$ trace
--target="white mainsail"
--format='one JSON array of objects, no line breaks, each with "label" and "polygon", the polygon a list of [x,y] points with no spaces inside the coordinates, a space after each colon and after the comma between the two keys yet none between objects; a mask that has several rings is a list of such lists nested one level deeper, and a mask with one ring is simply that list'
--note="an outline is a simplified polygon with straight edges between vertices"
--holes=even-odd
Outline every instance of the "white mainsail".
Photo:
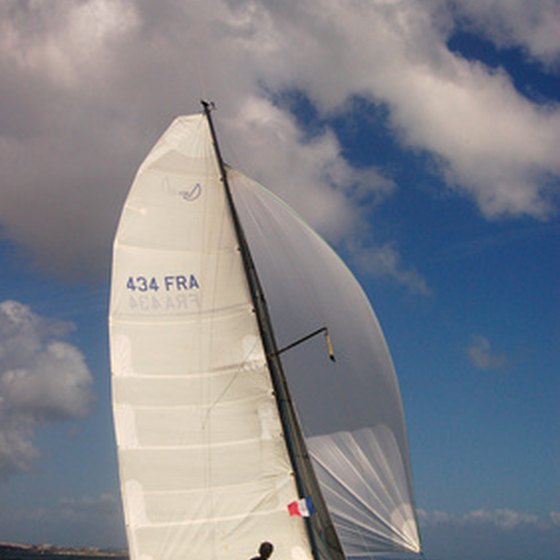
[{"label": "white mainsail", "polygon": [[[287,504],[302,497],[294,476],[295,470],[273,386],[236,233],[205,115],[177,118],[142,163],[126,202],[115,240],[110,315],[110,329],[114,418],[124,511],[132,560],[246,559],[254,555],[260,542],[267,540],[275,545],[274,560],[303,560],[313,558],[313,537],[301,518],[288,515]],[[330,367],[313,343],[286,354],[288,383],[298,405],[316,476],[346,557],[367,558],[378,552],[419,551],[419,540],[413,506],[404,420],[394,372],[379,328],[366,299],[353,277],[326,245],[272,195],[232,169],[227,174],[269,303],[275,328],[288,343],[327,322],[337,346],[337,366]],[[303,277],[314,294],[314,305],[323,306],[335,284],[346,293],[330,300],[328,311],[308,313],[288,284]],[[341,315],[350,316],[355,336],[348,339],[348,324],[340,323]],[[365,391],[384,391],[364,400]],[[352,403],[355,412],[350,416],[346,403]],[[296,332],[292,320],[302,319]],[[315,271],[302,273],[305,264]],[[337,393],[345,388],[348,400]]]}]

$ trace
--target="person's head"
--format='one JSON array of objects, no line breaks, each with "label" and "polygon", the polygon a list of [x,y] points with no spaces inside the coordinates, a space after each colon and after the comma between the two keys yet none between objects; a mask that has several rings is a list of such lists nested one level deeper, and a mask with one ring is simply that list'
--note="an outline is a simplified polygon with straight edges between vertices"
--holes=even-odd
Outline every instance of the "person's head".
[{"label": "person's head", "polygon": [[271,543],[267,542],[262,542],[259,548],[259,554],[262,558],[266,560],[267,559],[271,556],[274,549],[273,545]]}]

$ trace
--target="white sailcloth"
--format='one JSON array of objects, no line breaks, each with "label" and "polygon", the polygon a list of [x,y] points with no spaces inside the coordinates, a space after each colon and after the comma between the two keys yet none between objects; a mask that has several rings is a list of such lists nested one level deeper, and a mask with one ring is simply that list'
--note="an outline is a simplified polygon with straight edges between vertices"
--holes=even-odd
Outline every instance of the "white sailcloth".
[{"label": "white sailcloth", "polygon": [[405,422],[397,380],[383,334],[367,298],[353,275],[332,249],[283,202],[255,182],[232,169],[230,179],[236,202],[262,282],[265,287],[279,346],[286,345],[323,325],[329,328],[336,355],[336,365],[329,362],[323,340],[309,342],[283,355],[284,367],[306,436],[307,442],[329,511],[347,558],[370,558],[376,554],[390,552],[420,552],[420,542],[414,505]]},{"label": "white sailcloth", "polygon": [[[275,544],[274,560],[306,560],[312,555],[302,518],[288,516],[286,504],[303,497],[298,495],[239,249],[213,149],[207,120],[202,115],[178,118],[157,143],[140,168],[125,205],[115,241],[110,319],[114,414],[123,500],[132,560],[210,559],[247,560],[264,539]],[[420,542],[414,507],[406,430],[398,385],[385,340],[369,302],[353,275],[324,241],[271,193],[233,169],[227,171],[236,205],[267,299],[279,348],[327,325],[336,350],[336,365],[328,360],[323,342],[316,337],[282,355],[284,368],[303,428],[317,479],[346,558],[365,560],[386,552],[419,552]]]},{"label": "white sailcloth", "polygon": [[125,518],[132,560],[245,559],[254,555],[261,540],[273,541],[277,560],[310,558],[310,549],[302,520],[288,515],[286,505],[298,498],[261,341],[219,172],[206,119],[202,115],[178,118],[157,143],[140,168],[126,202],[115,239],[110,315],[110,328],[114,417]]}]

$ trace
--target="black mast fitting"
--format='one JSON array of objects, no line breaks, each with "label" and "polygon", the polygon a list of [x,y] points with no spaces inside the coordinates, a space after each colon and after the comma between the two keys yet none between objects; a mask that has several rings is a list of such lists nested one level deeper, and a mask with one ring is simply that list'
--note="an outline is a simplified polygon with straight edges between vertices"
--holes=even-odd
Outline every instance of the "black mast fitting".
[{"label": "black mast fitting", "polygon": [[324,332],[326,341],[329,358],[334,362],[336,361],[333,348],[328,329],[327,327],[323,327],[315,331],[276,351],[275,356],[277,356],[285,352],[318,335]]}]

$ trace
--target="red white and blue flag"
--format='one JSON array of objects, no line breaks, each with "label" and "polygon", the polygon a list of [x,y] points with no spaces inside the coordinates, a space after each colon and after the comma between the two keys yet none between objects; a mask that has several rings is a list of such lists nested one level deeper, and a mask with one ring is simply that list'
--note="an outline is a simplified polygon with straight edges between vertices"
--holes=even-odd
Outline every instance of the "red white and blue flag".
[{"label": "red white and blue flag", "polygon": [[291,502],[287,507],[290,515],[293,516],[310,517],[315,511],[312,501],[310,497],[305,497],[305,498]]}]

